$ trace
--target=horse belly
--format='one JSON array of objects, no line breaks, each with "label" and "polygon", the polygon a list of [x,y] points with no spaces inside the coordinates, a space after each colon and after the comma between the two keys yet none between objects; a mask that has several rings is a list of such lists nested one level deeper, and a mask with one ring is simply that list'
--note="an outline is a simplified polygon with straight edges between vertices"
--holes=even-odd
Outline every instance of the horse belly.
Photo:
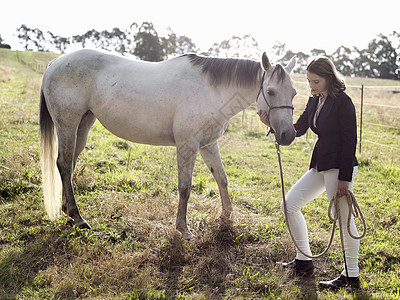
[{"label": "horse belly", "polygon": [[96,110],[92,111],[96,116],[101,124],[110,132],[119,137],[132,142],[152,145],[165,146],[174,146],[175,142],[172,127],[171,125],[154,120],[150,115],[147,117],[133,113],[120,112],[113,114],[109,111],[106,113],[103,112],[96,114]]}]

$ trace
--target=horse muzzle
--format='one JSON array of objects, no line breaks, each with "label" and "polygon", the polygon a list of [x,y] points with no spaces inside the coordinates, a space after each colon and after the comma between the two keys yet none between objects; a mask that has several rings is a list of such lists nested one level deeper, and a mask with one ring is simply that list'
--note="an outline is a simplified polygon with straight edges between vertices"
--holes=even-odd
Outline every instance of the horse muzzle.
[{"label": "horse muzzle", "polygon": [[278,129],[276,130],[275,131],[275,138],[278,144],[284,146],[290,145],[293,141],[295,139],[296,133],[294,127],[283,130]]}]

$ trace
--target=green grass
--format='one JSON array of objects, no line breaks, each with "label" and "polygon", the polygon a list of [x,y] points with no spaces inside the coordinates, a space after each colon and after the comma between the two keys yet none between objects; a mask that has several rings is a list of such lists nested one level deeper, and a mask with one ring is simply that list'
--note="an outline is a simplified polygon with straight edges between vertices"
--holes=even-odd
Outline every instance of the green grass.
[{"label": "green grass", "polygon": [[[219,220],[221,209],[217,186],[200,157],[196,163],[193,181],[193,189],[188,208],[189,225],[197,237],[194,241],[183,241],[174,228],[177,206],[177,174],[175,149],[171,147],[156,147],[126,142],[110,134],[97,122],[92,130],[87,146],[79,160],[74,179],[77,201],[83,215],[94,228],[90,231],[76,230],[65,224],[65,217],[53,222],[48,219],[43,210],[38,140],[38,100],[41,75],[16,62],[15,52],[0,50],[0,57],[0,88],[0,198],[0,299],[269,299],[400,299],[400,240],[399,235],[400,191],[399,153],[369,144],[358,155],[361,163],[354,187],[354,191],[367,220],[367,235],[361,242],[359,261],[363,289],[355,293],[343,290],[336,293],[318,292],[316,286],[318,280],[330,279],[339,274],[342,264],[340,241],[336,238],[331,250],[326,256],[316,261],[316,279],[300,284],[275,265],[276,261],[293,259],[295,251],[286,228],[280,207],[281,194],[277,160],[272,137],[265,138],[265,131],[253,109],[233,118],[227,133],[220,140],[222,157],[228,176],[230,193],[235,207],[231,226],[222,225]],[[291,146],[282,148],[286,188],[290,188],[307,168],[315,137],[310,134],[296,140]],[[324,195],[303,209],[309,228],[311,244],[314,251],[321,251],[329,237],[328,203]],[[381,142],[398,143],[398,132],[389,128],[381,127]]]}]

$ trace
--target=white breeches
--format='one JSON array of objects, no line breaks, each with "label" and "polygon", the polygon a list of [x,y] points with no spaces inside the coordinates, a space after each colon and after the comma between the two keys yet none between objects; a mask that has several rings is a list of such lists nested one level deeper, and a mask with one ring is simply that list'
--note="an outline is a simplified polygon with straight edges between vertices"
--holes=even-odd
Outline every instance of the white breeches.
[{"label": "white breeches", "polygon": [[[339,169],[335,169],[319,172],[315,169],[311,169],[304,174],[286,195],[287,211],[288,222],[295,240],[299,248],[308,255],[312,255],[309,243],[307,225],[301,210],[304,206],[326,191],[329,200],[333,199],[337,191]],[[348,273],[349,277],[357,277],[359,272],[358,265],[359,240],[352,238],[349,234],[347,228],[347,222],[349,207],[345,201],[340,201],[339,205],[340,207],[341,222],[343,229],[343,234],[345,251]],[[353,216],[351,216],[350,227],[352,234],[356,236],[358,235]],[[301,253],[296,248],[297,252],[296,258],[300,260],[309,260],[311,259]],[[352,191],[353,181],[358,169],[355,165],[353,172],[353,176],[352,180],[349,184],[349,190]],[[341,274],[346,275],[345,269]],[[281,206],[283,208],[283,202]],[[334,211],[334,207],[331,209]]]}]

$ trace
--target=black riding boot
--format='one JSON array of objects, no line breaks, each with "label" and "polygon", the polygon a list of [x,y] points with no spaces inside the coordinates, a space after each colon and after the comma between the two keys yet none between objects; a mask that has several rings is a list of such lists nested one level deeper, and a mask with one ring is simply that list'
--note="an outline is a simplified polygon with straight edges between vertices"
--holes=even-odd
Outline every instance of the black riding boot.
[{"label": "black riding boot", "polygon": [[288,263],[281,263],[281,264],[283,268],[293,268],[294,274],[299,277],[308,278],[312,276],[313,276],[314,267],[313,262],[312,260],[300,260],[296,259]]},{"label": "black riding boot", "polygon": [[343,275],[341,275],[341,276],[337,278],[330,281],[322,281],[319,283],[319,287],[321,290],[325,289],[329,289],[335,291],[339,290],[341,288],[345,287],[349,287],[355,289],[359,289],[360,287],[360,281],[359,277],[347,277]]}]

